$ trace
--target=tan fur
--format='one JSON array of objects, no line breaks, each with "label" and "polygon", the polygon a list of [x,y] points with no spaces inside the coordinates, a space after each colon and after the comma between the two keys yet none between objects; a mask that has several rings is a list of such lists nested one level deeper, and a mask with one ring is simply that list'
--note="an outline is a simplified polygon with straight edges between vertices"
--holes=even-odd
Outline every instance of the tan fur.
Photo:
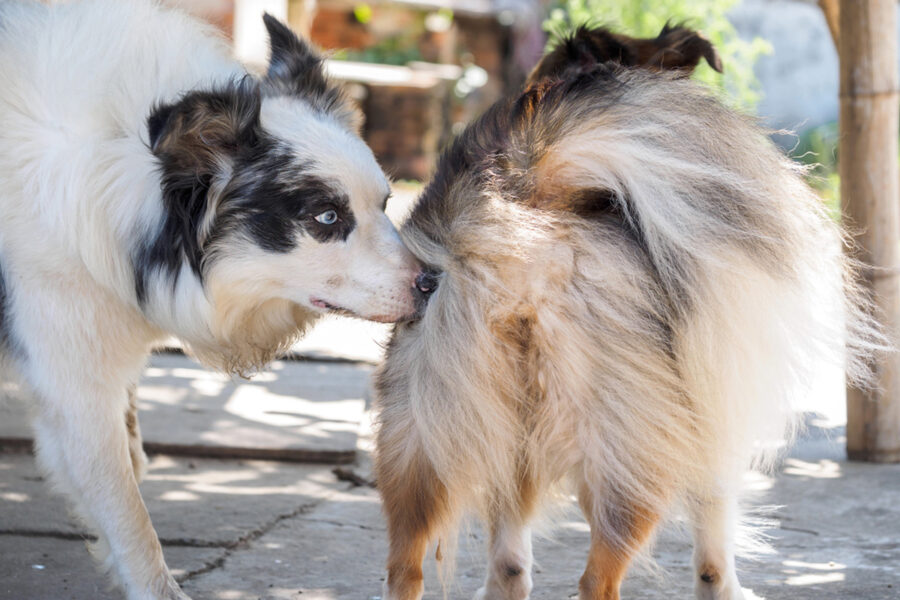
[{"label": "tan fur", "polygon": [[410,437],[408,431],[383,427],[378,433],[378,444],[386,450],[376,468],[376,481],[384,490],[386,517],[392,532],[386,584],[392,588],[398,599],[413,600],[421,596],[423,589],[422,563],[430,541],[452,516],[446,490],[428,463],[420,457],[420,449],[406,442]]},{"label": "tan fur", "polygon": [[[633,549],[623,549],[614,542],[609,542],[607,532],[594,521],[597,503],[593,490],[588,485],[582,485],[579,491],[579,501],[586,518],[591,525],[591,543],[586,568],[579,582],[580,600],[619,600],[619,588],[627,570],[633,553]],[[641,507],[622,503],[617,508],[621,510],[622,517],[617,524],[621,536],[633,541],[633,547],[637,548],[649,538],[660,519],[660,515],[649,512]]]},{"label": "tan fur", "polygon": [[[398,325],[376,379],[380,429],[375,460],[392,544],[386,600],[419,599],[421,564],[427,539],[452,540],[458,516],[469,509],[483,516],[492,531],[488,575],[478,600],[524,600],[531,591],[529,522],[561,490],[579,489],[592,532],[591,560],[582,583],[582,599],[615,598],[630,557],[646,542],[655,525],[677,505],[686,505],[696,534],[695,565],[699,598],[722,600],[741,598],[734,565],[740,483],[745,468],[770,465],[795,426],[791,403],[809,393],[821,370],[846,367],[850,380],[866,384],[868,356],[885,345],[842,248],[843,235],[794,168],[750,121],[730,111],[683,77],[606,67],[568,79],[546,81],[486,113],[445,153],[436,174],[401,233],[411,250],[441,278],[420,321]],[[698,577],[712,563],[717,571],[715,585]],[[400,518],[424,510],[429,519]]]},{"label": "tan fur", "polygon": [[134,476],[138,483],[142,481],[146,473],[147,463],[147,457],[143,449],[143,445],[142,436],[138,419],[138,408],[136,390],[136,386],[133,385],[128,387],[128,405],[126,410],[125,419],[126,428],[128,435],[128,445]]}]

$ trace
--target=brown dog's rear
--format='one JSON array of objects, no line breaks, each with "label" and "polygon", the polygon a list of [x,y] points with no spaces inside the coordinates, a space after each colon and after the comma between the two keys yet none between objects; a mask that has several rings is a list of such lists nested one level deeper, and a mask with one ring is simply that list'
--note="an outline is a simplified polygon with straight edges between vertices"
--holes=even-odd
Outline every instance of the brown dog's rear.
[{"label": "brown dog's rear", "polygon": [[493,106],[449,147],[401,233],[409,248],[440,277],[421,319],[398,325],[376,378],[378,417],[376,472],[391,541],[384,600],[418,600],[423,592],[422,562],[431,540],[451,541],[455,524],[465,510],[477,510],[490,526],[490,562],[479,600],[524,600],[530,594],[532,557],[529,525],[560,482],[572,483],[591,528],[590,557],[580,583],[581,600],[614,600],[631,558],[676,500],[686,505],[695,532],[694,577],[699,599],[736,600],[742,597],[734,566],[737,501],[743,469],[757,457],[756,436],[783,437],[791,416],[785,408],[820,364],[842,365],[848,343],[852,377],[865,378],[865,347],[879,338],[861,308],[840,245],[840,231],[821,209],[818,199],[761,131],[682,76],[703,57],[719,66],[710,45],[689,31],[668,29],[652,41],[584,29],[539,64],[523,94]]}]

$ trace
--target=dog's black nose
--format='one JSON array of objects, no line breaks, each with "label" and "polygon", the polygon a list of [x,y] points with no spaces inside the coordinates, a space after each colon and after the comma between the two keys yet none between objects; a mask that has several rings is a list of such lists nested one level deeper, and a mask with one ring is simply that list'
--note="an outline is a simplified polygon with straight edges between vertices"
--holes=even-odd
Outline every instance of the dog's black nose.
[{"label": "dog's black nose", "polygon": [[431,271],[425,270],[416,277],[415,286],[418,291],[427,296],[434,292],[438,284],[437,274]]}]

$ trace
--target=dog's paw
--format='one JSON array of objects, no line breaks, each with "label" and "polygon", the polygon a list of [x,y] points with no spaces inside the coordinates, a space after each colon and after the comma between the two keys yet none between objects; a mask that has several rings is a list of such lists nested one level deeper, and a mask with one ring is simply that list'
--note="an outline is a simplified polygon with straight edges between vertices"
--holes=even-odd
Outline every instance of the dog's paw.
[{"label": "dog's paw", "polygon": [[748,590],[749,594],[745,595],[739,583],[735,581],[718,586],[701,584],[697,586],[696,593],[697,600],[763,600]]},{"label": "dog's paw", "polygon": [[183,592],[178,583],[168,574],[166,585],[160,600],[192,600],[187,594]]},{"label": "dog's paw", "polygon": [[129,588],[128,600],[192,600],[189,596],[183,592],[179,585],[167,570],[158,575],[151,584],[144,589],[136,593],[131,593],[131,589]]}]

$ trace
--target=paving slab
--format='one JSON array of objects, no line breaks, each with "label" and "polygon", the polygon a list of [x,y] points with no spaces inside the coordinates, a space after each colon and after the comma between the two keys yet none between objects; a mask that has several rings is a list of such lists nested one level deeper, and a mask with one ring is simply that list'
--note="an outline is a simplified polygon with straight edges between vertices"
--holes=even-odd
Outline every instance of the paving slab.
[{"label": "paving slab", "polygon": [[[810,460],[802,443],[798,452],[807,458],[788,458],[775,477],[754,476],[750,482],[757,495],[755,502],[782,506],[766,516],[776,524],[768,531],[776,553],[738,562],[746,598],[776,600],[897,600],[900,590],[900,465],[869,465],[828,458]],[[366,487],[336,494],[308,513],[283,521],[265,535],[231,554],[224,566],[189,579],[185,588],[195,599],[237,600],[276,599],[311,600],[376,599],[380,596],[387,545],[377,492]],[[573,512],[556,525],[551,538],[536,539],[533,600],[577,599],[577,582],[585,561],[589,540],[588,526]],[[625,581],[622,598],[634,600],[668,600],[693,597],[690,567],[691,541],[677,521],[664,527],[653,553],[655,566],[636,566]],[[480,527],[474,524],[461,539],[456,572],[448,598],[471,598],[483,581],[485,537]],[[426,561],[426,600],[443,599],[432,557]],[[833,443],[828,454],[840,454],[839,446]]]},{"label": "paving slab", "polygon": [[[220,568],[230,554],[261,536],[282,521],[303,515],[348,485],[335,479],[330,467],[279,462],[176,458],[158,455],[151,460],[142,493],[163,545],[169,565],[178,580],[187,580],[207,570]],[[92,538],[88,532],[69,516],[64,501],[52,492],[43,480],[30,454],[0,454],[0,600],[110,600],[121,597],[120,593],[109,589],[87,552],[84,541]]]},{"label": "paving slab", "polygon": [[[347,485],[337,481],[330,467],[261,461],[243,461],[156,456],[152,458],[141,491],[163,545],[232,546],[257,533],[284,516],[307,510]],[[29,454],[0,454],[0,535],[17,535],[52,536],[77,539],[87,534],[86,530],[69,515],[62,497],[52,493]]]},{"label": "paving slab", "polygon": [[[73,540],[10,536],[0,536],[0,598],[11,600],[121,600],[123,594],[110,586],[104,577],[100,576],[84,542]],[[218,562],[226,554],[223,548],[164,547],[164,553],[175,578],[183,578],[190,573],[203,570]]]},{"label": "paving slab", "polygon": [[[380,597],[387,542],[377,491],[366,487],[352,488],[334,478],[329,467],[275,462],[175,458],[160,456],[153,458],[143,491],[171,566],[194,600],[368,600]],[[842,428],[813,429],[772,477],[756,476],[748,480],[756,495],[754,504],[779,505],[767,516],[776,523],[769,533],[776,553],[738,562],[747,600],[896,600],[900,595],[900,465],[876,465],[846,462],[842,449]],[[105,588],[78,538],[85,532],[66,518],[62,502],[48,492],[28,455],[0,454],[0,600],[108,600],[121,597]],[[589,535],[586,523],[573,511],[559,520],[551,538],[538,538],[535,543],[534,600],[563,600],[576,597],[577,582],[586,557]],[[633,600],[670,600],[691,597],[690,540],[676,521],[663,529],[653,554],[658,568],[634,567],[623,586],[623,598]],[[447,598],[470,598],[483,580],[485,535],[477,524],[466,530],[461,540],[457,570]],[[432,554],[426,564],[427,600],[443,599]],[[355,469],[366,477],[369,461],[364,451]]]},{"label": "paving slab", "polygon": [[[147,450],[151,452],[187,455],[271,459],[326,463],[351,462],[355,456],[359,424],[365,409],[371,365],[296,361],[276,361],[265,371],[248,380],[223,375],[203,368],[184,355],[168,353],[153,355],[138,388],[139,418]],[[28,414],[29,400],[15,384],[5,383],[2,388],[6,398],[0,398],[0,443],[23,445],[31,438]]]}]

